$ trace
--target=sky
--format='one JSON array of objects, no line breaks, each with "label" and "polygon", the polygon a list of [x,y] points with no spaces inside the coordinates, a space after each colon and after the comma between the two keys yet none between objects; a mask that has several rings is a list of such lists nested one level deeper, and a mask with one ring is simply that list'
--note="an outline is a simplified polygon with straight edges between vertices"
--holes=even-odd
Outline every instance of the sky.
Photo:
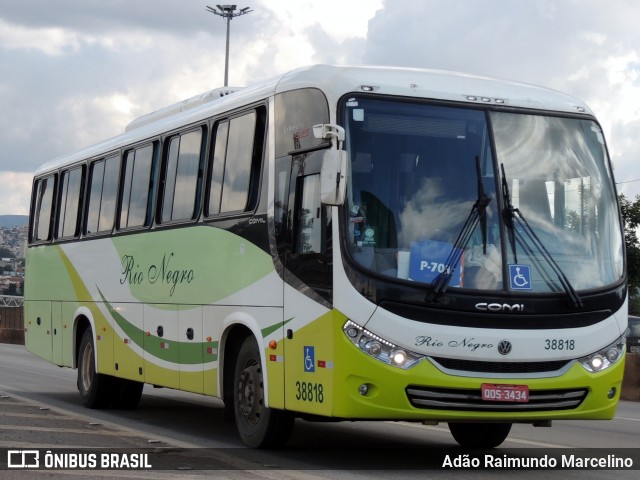
[{"label": "sky", "polygon": [[[640,1],[631,0],[372,0],[247,0],[237,8],[251,7],[252,13],[231,20],[229,84],[235,86],[249,85],[301,66],[318,63],[388,65],[460,71],[541,85],[579,97],[593,109],[605,133],[619,192],[632,199],[640,193],[640,72]],[[207,12],[206,7],[217,5],[203,0],[0,0],[0,214],[28,214],[32,176],[39,164],[122,133],[126,124],[141,115],[223,85],[226,29],[226,20]]]}]

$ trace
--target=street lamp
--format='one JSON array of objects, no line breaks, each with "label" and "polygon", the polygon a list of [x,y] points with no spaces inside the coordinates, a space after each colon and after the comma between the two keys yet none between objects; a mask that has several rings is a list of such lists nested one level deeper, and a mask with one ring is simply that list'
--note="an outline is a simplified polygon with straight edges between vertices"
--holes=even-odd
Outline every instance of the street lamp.
[{"label": "street lamp", "polygon": [[242,8],[237,12],[235,12],[237,5],[216,5],[216,9],[210,6],[206,6],[206,10],[214,14],[225,18],[227,22],[226,37],[225,71],[224,86],[227,88],[228,84],[229,52],[230,24],[231,19],[252,12],[249,7]]}]

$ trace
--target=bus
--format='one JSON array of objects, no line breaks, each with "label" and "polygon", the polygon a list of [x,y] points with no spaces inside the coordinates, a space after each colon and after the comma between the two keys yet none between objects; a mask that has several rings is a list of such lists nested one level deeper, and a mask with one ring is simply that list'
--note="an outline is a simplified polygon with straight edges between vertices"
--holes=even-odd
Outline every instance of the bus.
[{"label": "bus", "polygon": [[26,349],[55,364],[76,369],[80,399],[89,408],[135,408],[146,384],[221,398],[244,443],[260,449],[286,444],[296,420],[371,420],[446,423],[456,442],[465,447],[496,448],[506,439],[514,422],[547,427],[555,420],[612,419],[619,399],[624,368],[627,290],[623,234],[611,164],[601,128],[592,111],[580,100],[546,88],[459,73],[420,69],[316,65],[298,69],[250,87],[217,89],[133,120],[121,135],[41,166],[34,175],[26,262],[25,311]]}]

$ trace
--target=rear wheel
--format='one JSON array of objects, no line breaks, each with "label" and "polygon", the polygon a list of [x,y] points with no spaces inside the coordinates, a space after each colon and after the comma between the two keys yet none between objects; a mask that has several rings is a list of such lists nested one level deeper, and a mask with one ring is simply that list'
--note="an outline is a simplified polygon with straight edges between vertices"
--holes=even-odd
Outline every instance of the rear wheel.
[{"label": "rear wheel", "polygon": [[448,425],[452,435],[459,445],[466,448],[494,448],[502,444],[509,434],[512,423],[449,423]]},{"label": "rear wheel", "polygon": [[109,406],[110,400],[110,395],[111,377],[96,372],[95,359],[95,351],[92,332],[91,329],[86,329],[82,337],[79,350],[77,362],[77,386],[83,403],[86,407],[96,409],[105,408]]},{"label": "rear wheel", "polygon": [[234,377],[234,414],[238,431],[242,441],[250,447],[259,448],[272,448],[283,446],[287,441],[293,428],[294,418],[290,413],[265,407],[264,396],[263,374],[259,349],[254,337],[250,337],[245,340],[240,349],[237,360]]}]

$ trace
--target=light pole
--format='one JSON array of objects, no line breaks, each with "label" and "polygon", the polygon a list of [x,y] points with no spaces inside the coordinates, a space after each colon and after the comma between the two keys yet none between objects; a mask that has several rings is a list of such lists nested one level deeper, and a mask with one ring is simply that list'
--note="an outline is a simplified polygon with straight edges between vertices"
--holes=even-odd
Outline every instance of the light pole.
[{"label": "light pole", "polygon": [[224,83],[225,88],[228,86],[229,50],[230,28],[230,22],[232,18],[240,16],[252,12],[249,7],[242,8],[236,14],[235,12],[237,5],[216,5],[216,9],[210,6],[206,6],[206,10],[214,14],[225,18],[227,23],[226,34],[225,72]]}]

